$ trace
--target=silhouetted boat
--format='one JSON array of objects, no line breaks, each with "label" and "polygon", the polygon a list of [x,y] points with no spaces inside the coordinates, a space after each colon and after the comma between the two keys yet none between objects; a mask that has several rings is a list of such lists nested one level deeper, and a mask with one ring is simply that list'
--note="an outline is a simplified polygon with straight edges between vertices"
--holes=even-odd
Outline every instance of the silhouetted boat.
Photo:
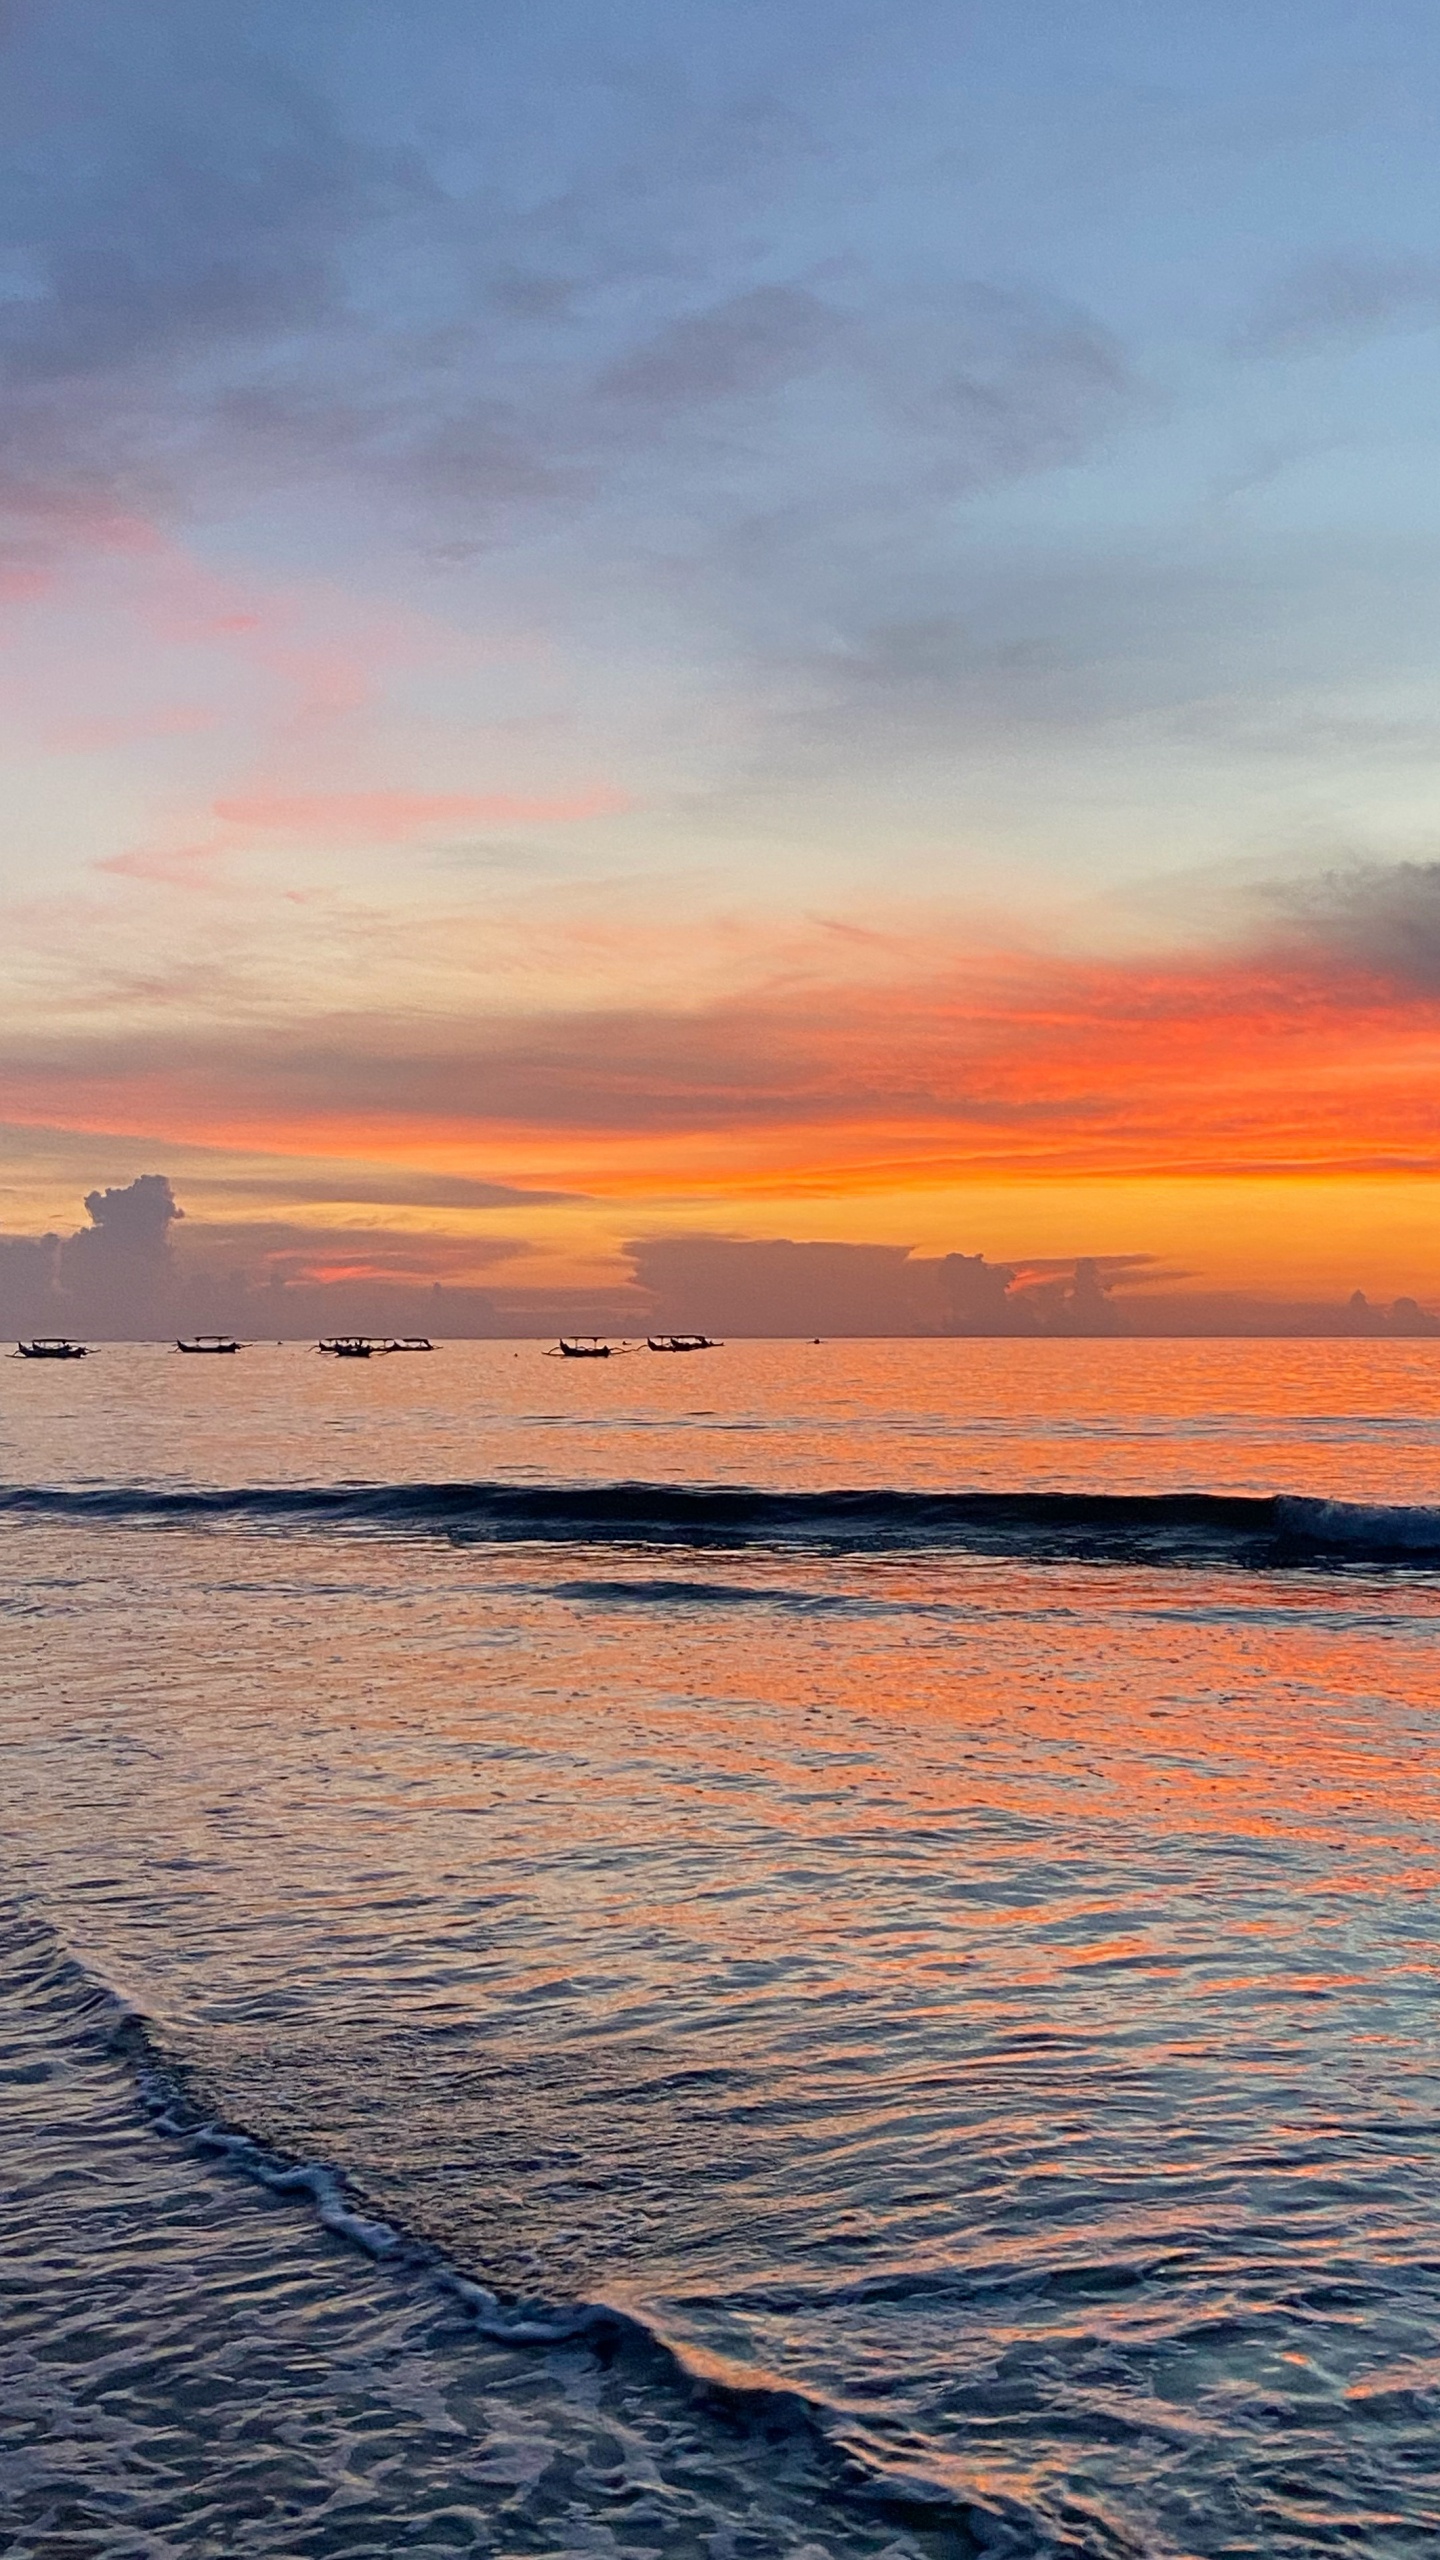
[{"label": "silhouetted boat", "polygon": [[673,1335],[658,1337],[647,1337],[648,1348],[652,1351],[674,1353],[700,1351],[724,1346],[714,1338],[698,1335]]},{"label": "silhouetted boat", "polygon": [[241,1346],[235,1338],[217,1334],[203,1335],[186,1338],[177,1338],[176,1349],[187,1354],[222,1355],[237,1353]]},{"label": "silhouetted boat", "polygon": [[339,1358],[368,1359],[379,1346],[371,1337],[336,1337],[321,1340],[316,1346],[318,1350]]},{"label": "silhouetted boat", "polygon": [[435,1346],[428,1337],[390,1338],[378,1347],[388,1353],[405,1352],[432,1352]]},{"label": "silhouetted boat", "polygon": [[562,1337],[547,1356],[559,1356],[569,1359],[607,1359],[613,1355],[613,1347],[599,1337]]},{"label": "silhouetted boat", "polygon": [[28,1342],[17,1342],[17,1355],[27,1359],[46,1360],[76,1360],[88,1356],[87,1346],[77,1344],[66,1338],[35,1338]]}]

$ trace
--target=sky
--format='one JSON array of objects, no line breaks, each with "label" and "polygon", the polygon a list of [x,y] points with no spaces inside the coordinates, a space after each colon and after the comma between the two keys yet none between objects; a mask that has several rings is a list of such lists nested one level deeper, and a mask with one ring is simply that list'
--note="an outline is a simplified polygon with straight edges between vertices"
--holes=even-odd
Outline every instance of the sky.
[{"label": "sky", "polygon": [[884,1323],[931,1322],[893,1275],[983,1254],[1035,1308],[1070,1301],[1263,1307],[1440,1298],[1434,1093],[1440,1056],[1439,212],[1434,184],[1440,20],[1417,2],[956,0],[404,1],[6,0],[0,15],[0,753],[0,1273],[98,1269],[130,1213],[81,1207],[146,1181],[133,1216],[217,1306],[279,1288],[297,1313],[439,1287],[475,1326],[622,1317],[646,1288],[679,1325],[719,1272],[779,1272],[779,1245],[851,1252]]}]

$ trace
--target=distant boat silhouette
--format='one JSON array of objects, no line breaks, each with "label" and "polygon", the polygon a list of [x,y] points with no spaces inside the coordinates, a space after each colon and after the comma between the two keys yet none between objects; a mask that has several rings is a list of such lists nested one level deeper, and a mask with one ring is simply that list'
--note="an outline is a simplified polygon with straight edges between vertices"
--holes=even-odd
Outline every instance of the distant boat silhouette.
[{"label": "distant boat silhouette", "polygon": [[371,1337],[336,1337],[321,1340],[316,1346],[317,1350],[339,1358],[368,1359],[379,1346]]},{"label": "distant boat silhouette", "polygon": [[690,1335],[675,1334],[661,1337],[646,1337],[650,1351],[675,1353],[697,1351],[724,1346],[713,1338],[707,1337],[702,1334]]},{"label": "distant boat silhouette", "polygon": [[46,1360],[76,1360],[88,1356],[87,1346],[77,1344],[66,1338],[35,1338],[28,1342],[17,1342],[16,1354],[27,1359]]},{"label": "distant boat silhouette", "polygon": [[221,1355],[237,1353],[241,1346],[236,1339],[225,1335],[213,1334],[176,1339],[176,1347],[180,1352],[190,1354]]},{"label": "distant boat silhouette", "polygon": [[560,1356],[567,1359],[607,1359],[615,1354],[615,1347],[596,1336],[583,1337],[562,1337],[546,1356]]},{"label": "distant boat silhouette", "polygon": [[404,1352],[432,1352],[435,1347],[432,1341],[426,1337],[389,1338],[377,1347],[387,1353]]}]

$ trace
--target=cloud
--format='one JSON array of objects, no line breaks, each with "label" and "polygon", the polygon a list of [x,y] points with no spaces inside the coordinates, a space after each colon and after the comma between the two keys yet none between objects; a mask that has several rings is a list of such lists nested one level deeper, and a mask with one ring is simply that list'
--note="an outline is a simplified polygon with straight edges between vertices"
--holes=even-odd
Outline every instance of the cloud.
[{"label": "cloud", "polygon": [[321,1226],[288,1219],[205,1220],[188,1228],[183,1255],[188,1280],[217,1275],[230,1290],[282,1283],[325,1284],[344,1277],[426,1286],[457,1280],[467,1285],[478,1272],[527,1256],[527,1240],[513,1235],[478,1236],[386,1226],[382,1220]]},{"label": "cloud", "polygon": [[1397,329],[1423,329],[1440,325],[1440,259],[1342,250],[1301,260],[1274,286],[1238,336],[1238,351],[1255,356],[1280,356],[1310,352],[1331,344],[1355,344]]},{"label": "cloud", "polygon": [[[416,0],[403,65],[392,63],[379,30],[256,4],[203,27],[181,0],[120,1],[18,20],[7,58],[16,277],[0,318],[9,393],[0,493],[15,519],[8,574],[34,581],[68,542],[92,549],[126,523],[175,524],[302,492],[334,503],[353,543],[357,497],[373,542],[421,540],[434,560],[583,520],[596,546],[579,579],[637,568],[635,465],[648,475],[640,550],[723,546],[758,520],[815,513],[808,568],[825,579],[827,527],[846,519],[886,585],[897,525],[940,536],[946,496],[1080,458],[1135,410],[1137,393],[1123,348],[1095,315],[1044,289],[971,272],[959,241],[916,262],[904,225],[837,217],[828,197],[854,137],[826,133],[813,78],[819,49],[854,68],[855,30],[808,28],[802,60],[758,23],[728,34],[724,64],[706,32],[640,22],[601,60],[580,44],[557,66],[545,17],[479,33],[472,16]],[[782,599],[796,564],[755,553],[750,582]],[[539,80],[560,100],[553,134],[527,111]]]},{"label": "cloud", "polygon": [[[85,35],[69,56],[66,96],[72,121],[52,130],[44,178],[51,221],[35,255],[34,290],[0,304],[0,337],[10,381],[46,383],[129,370],[146,361],[319,325],[343,308],[346,284],[337,256],[355,226],[429,199],[432,188],[416,156],[361,143],[346,132],[321,96],[232,28],[199,29],[189,11],[163,4],[152,13],[151,44],[136,52],[134,11],[89,12]],[[39,90],[51,67],[44,37],[10,56],[12,116],[45,111]]]},{"label": "cloud", "polygon": [[983,486],[1075,461],[1137,409],[1140,395],[1119,340],[1084,309],[1037,289],[1002,288],[980,279],[963,279],[927,300],[907,293],[896,316],[876,318],[874,344],[889,396],[930,444],[941,481],[955,488]]},{"label": "cloud", "polygon": [[216,800],[213,813],[224,823],[238,828],[280,832],[313,840],[362,839],[372,842],[399,843],[438,826],[461,823],[521,824],[576,823],[617,813],[629,805],[624,795],[602,785],[575,794],[528,798],[510,794],[422,793],[393,790],[335,793],[248,794]]},{"label": "cloud", "polygon": [[175,1200],[169,1179],[161,1174],[143,1175],[126,1185],[88,1193],[83,1204],[91,1221],[90,1230],[82,1232],[77,1242],[93,1251],[155,1257],[169,1248],[171,1226],[185,1215]]},{"label": "cloud", "polygon": [[[690,915],[654,930],[644,956],[656,996],[626,1005],[525,1005],[495,995],[514,978],[455,975],[442,999],[438,941],[423,1002],[397,995],[345,1012],[298,1011],[200,979],[209,1018],[195,1019],[192,987],[117,990],[105,1015],[7,1023],[0,1052],[10,1116],[324,1156],[405,1152],[443,1156],[461,1145],[512,1164],[517,1145],[534,1148],[533,1182],[557,1190],[601,1188],[598,1165],[627,1193],[783,1181],[797,1191],[956,1181],[982,1168],[1019,1176],[1440,1169],[1431,1091],[1440,1019],[1440,873],[1425,864],[1352,870],[1304,890],[1284,885],[1254,902],[1247,942],[1110,954],[984,946],[958,918],[889,916],[881,933],[730,936],[736,984],[715,1001],[683,1003],[665,990],[695,983],[694,948],[708,945],[705,921]],[[635,967],[623,917],[602,935],[602,960]],[[383,986],[399,983],[382,923]],[[365,947],[346,964],[355,983]]]},{"label": "cloud", "polygon": [[1123,1294],[1126,1281],[1167,1278],[1140,1256],[1072,1258],[1018,1270],[973,1252],[920,1256],[903,1246],[751,1237],[695,1230],[633,1239],[613,1279],[560,1285],[476,1277],[525,1256],[523,1240],[405,1233],[374,1225],[319,1229],[279,1220],[245,1224],[187,1220],[177,1246],[171,1239],[183,1216],[166,1177],[154,1174],[87,1196],[88,1225],[66,1238],[0,1235],[0,1332],[72,1332],[123,1340],[211,1330],[294,1338],[334,1331],[523,1337],[600,1325],[621,1332],[703,1329],[726,1335],[1043,1336],[1246,1334],[1437,1335],[1440,1318],[1405,1296],[1382,1308],[1355,1290],[1347,1300],[1302,1302],[1151,1289]]},{"label": "cloud", "polygon": [[341,328],[350,294],[343,254],[356,233],[431,200],[434,186],[417,155],[348,133],[331,104],[263,42],[257,13],[202,28],[177,0],[153,6],[29,13],[11,29],[5,66],[12,215],[30,261],[27,290],[0,302],[0,356],[7,378],[7,425],[0,461],[0,502],[52,546],[70,529],[95,534],[110,518],[182,507],[227,365],[245,364],[286,338]]},{"label": "cloud", "polygon": [[92,867],[99,873],[191,890],[212,890],[221,885],[213,868],[223,848],[214,841],[172,847],[138,846],[98,859]]},{"label": "cloud", "polygon": [[432,1176],[419,1172],[380,1176],[360,1170],[351,1176],[301,1178],[189,1177],[190,1192],[279,1203],[474,1209],[573,1204],[587,1195],[448,1176]]},{"label": "cloud", "polygon": [[1361,863],[1331,870],[1310,881],[1287,884],[1271,893],[1271,902],[1285,927],[1296,933],[1302,944],[1349,968],[1371,974],[1398,989],[1440,996],[1440,862]]},{"label": "cloud", "polygon": [[176,1283],[171,1231],[183,1216],[166,1175],[144,1174],[126,1185],[91,1191],[83,1202],[90,1222],[58,1246],[54,1283],[72,1322],[83,1328],[123,1336],[167,1329],[166,1312]]},{"label": "cloud", "polygon": [[66,719],[52,723],[45,732],[44,745],[62,753],[102,753],[149,740],[195,735],[210,731],[218,725],[220,715],[214,707],[178,704],[110,716]]},{"label": "cloud", "polygon": [[765,1337],[931,1333],[1032,1335],[1043,1329],[1045,1310],[1015,1289],[1015,1270],[966,1254],[917,1259],[906,1246],[761,1239],[693,1232],[642,1237],[626,1245],[637,1285],[651,1301],[653,1330],[707,1330]]},{"label": "cloud", "polygon": [[662,410],[696,407],[768,392],[822,361],[842,334],[842,320],[811,293],[793,286],[765,285],[730,297],[701,311],[674,319],[602,373],[599,389],[610,398]]}]

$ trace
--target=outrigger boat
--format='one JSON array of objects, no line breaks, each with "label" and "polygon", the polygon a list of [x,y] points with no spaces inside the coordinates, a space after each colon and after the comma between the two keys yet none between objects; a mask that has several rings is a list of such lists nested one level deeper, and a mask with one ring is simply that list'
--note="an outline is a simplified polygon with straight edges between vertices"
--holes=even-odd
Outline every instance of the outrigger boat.
[{"label": "outrigger boat", "polygon": [[387,1353],[408,1352],[432,1352],[435,1347],[432,1341],[426,1337],[390,1338],[378,1347]]},{"label": "outrigger boat", "polygon": [[560,1356],[567,1359],[607,1359],[615,1354],[614,1347],[597,1336],[584,1337],[562,1337],[546,1356]]},{"label": "outrigger boat", "polygon": [[87,1346],[77,1344],[66,1338],[35,1338],[29,1341],[18,1341],[16,1348],[17,1357],[40,1360],[76,1360],[88,1356]]},{"label": "outrigger boat", "polygon": [[647,1337],[648,1348],[653,1352],[679,1353],[705,1350],[724,1346],[715,1339],[701,1335],[670,1335],[659,1337]]},{"label": "outrigger boat", "polygon": [[236,1354],[241,1346],[235,1338],[218,1334],[202,1335],[186,1338],[176,1338],[177,1351],[188,1354],[219,1355]]},{"label": "outrigger boat", "polygon": [[369,1359],[379,1346],[371,1337],[336,1337],[321,1340],[316,1347],[318,1351],[340,1358]]}]

